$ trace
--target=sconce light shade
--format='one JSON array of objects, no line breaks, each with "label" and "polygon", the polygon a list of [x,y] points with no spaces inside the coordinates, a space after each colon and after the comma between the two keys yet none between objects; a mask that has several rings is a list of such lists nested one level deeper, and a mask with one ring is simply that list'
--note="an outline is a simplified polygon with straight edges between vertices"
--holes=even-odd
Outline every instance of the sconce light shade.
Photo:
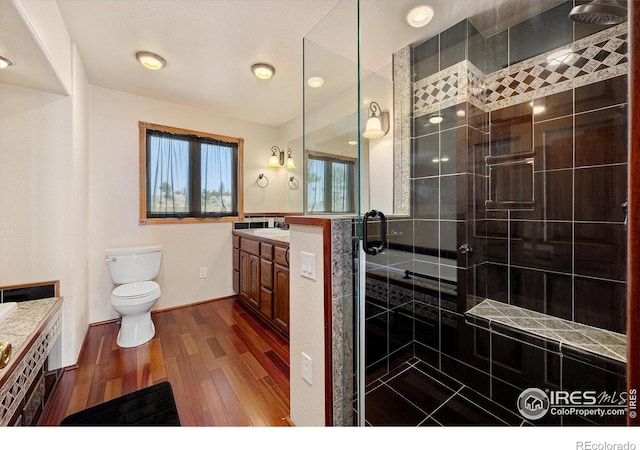
[{"label": "sconce light shade", "polygon": [[389,112],[382,112],[377,102],[371,102],[369,106],[370,112],[369,119],[368,119],[363,137],[371,139],[372,138],[378,138],[386,135],[389,131]]},{"label": "sconce light shade", "polygon": [[272,146],[273,147],[271,149],[272,153],[269,159],[268,166],[269,167],[277,168],[281,167],[284,163],[284,152],[280,150],[280,148],[276,146]]},{"label": "sconce light shade", "polygon": [[288,154],[287,159],[287,168],[290,169],[295,169],[296,167],[294,161],[292,157],[292,151],[291,149],[287,149]]},{"label": "sconce light shade", "polygon": [[381,137],[385,134],[383,130],[381,121],[379,117],[370,117],[367,122],[365,131],[363,135],[366,138],[377,138]]},{"label": "sconce light shade", "polygon": [[269,158],[268,167],[272,167],[276,168],[280,167],[278,159],[279,158],[275,155],[273,155]]}]

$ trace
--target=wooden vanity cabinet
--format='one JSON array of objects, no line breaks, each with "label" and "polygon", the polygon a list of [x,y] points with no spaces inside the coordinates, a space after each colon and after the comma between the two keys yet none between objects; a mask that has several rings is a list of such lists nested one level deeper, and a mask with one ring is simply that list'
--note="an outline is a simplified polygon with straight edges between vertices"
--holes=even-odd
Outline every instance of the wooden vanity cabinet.
[{"label": "wooden vanity cabinet", "polygon": [[259,283],[260,277],[260,272],[259,257],[248,253],[244,251],[240,251],[240,295],[254,307],[259,309],[260,301],[260,287]]},{"label": "wooden vanity cabinet", "polygon": [[279,264],[274,264],[274,289],[273,312],[273,320],[277,327],[288,335],[289,333],[289,269]]},{"label": "wooden vanity cabinet", "polygon": [[[259,238],[240,236],[234,234],[234,272],[234,288],[243,302],[258,313],[261,318],[276,330],[288,337],[289,331],[289,276],[288,245],[284,242],[271,240],[267,241]],[[237,270],[235,263],[238,259]]]}]

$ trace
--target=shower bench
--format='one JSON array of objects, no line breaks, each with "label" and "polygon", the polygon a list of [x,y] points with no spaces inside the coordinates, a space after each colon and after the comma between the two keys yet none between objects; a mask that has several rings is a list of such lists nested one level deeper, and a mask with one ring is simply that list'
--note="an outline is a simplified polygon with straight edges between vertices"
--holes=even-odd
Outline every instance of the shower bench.
[{"label": "shower bench", "polygon": [[540,338],[557,342],[561,346],[569,346],[621,362],[627,363],[627,340],[625,335],[548,315],[490,299],[485,299],[465,313],[467,322],[471,325],[480,327],[490,331],[494,323]]}]

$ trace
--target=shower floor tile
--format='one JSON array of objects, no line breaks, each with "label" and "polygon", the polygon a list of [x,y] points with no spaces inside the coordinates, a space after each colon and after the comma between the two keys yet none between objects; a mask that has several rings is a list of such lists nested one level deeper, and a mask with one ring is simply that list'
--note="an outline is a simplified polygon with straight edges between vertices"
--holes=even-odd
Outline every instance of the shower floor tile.
[{"label": "shower floor tile", "polygon": [[520,417],[432,367],[420,361],[413,361],[411,365],[405,365],[389,374],[366,393],[366,425],[373,426],[488,426],[492,425],[503,426],[521,426],[525,421]]},{"label": "shower floor tile", "polygon": [[447,426],[473,425],[480,426],[488,426],[492,425],[505,426],[506,423],[489,413],[478,405],[465,398],[460,395],[456,395],[444,404],[436,411],[432,414],[432,418],[442,425]]},{"label": "shower floor tile", "polygon": [[443,384],[414,368],[412,368],[401,373],[387,382],[388,386],[404,398],[408,399],[423,412],[427,414],[431,414],[442,404],[457,393],[456,391],[447,387]]},{"label": "shower floor tile", "polygon": [[383,385],[366,394],[366,419],[367,425],[378,426],[418,426],[427,416],[426,414],[387,385]]}]

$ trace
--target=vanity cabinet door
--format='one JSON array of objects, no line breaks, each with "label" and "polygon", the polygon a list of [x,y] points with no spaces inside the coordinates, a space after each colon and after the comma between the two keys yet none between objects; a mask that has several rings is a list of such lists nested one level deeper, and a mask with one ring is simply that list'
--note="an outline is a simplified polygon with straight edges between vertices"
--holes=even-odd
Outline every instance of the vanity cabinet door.
[{"label": "vanity cabinet door", "polygon": [[[269,259],[261,258],[260,265],[260,290],[261,294],[260,299],[260,310],[268,319],[272,319],[273,315],[272,298],[273,300],[273,262]],[[260,247],[267,246],[263,242]],[[264,252],[262,252],[263,256]]]},{"label": "vanity cabinet door", "polygon": [[254,307],[259,308],[260,294],[260,259],[258,256],[250,254],[246,252],[240,252],[240,295]]},{"label": "vanity cabinet door", "polygon": [[274,264],[273,315],[274,323],[283,331],[288,334],[289,332],[289,268],[279,264]]},{"label": "vanity cabinet door", "polygon": [[240,253],[239,249],[234,247],[232,255],[233,265],[233,272],[232,270],[233,278],[233,291],[236,293],[240,293]]}]

